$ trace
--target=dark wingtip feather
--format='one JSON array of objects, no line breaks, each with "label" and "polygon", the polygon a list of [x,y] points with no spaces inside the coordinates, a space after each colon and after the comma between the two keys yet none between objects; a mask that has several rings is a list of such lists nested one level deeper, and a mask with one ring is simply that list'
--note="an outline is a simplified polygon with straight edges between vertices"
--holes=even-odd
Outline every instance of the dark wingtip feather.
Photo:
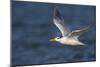
[{"label": "dark wingtip feather", "polygon": [[63,20],[63,19],[60,13],[57,9],[57,7],[55,7],[54,10],[54,17],[55,19],[59,19]]}]

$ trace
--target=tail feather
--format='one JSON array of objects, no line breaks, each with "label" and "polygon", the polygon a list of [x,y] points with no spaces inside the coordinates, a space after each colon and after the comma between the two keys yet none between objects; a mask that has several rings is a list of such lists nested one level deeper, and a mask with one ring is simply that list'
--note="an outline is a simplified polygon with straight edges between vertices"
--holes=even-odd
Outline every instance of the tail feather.
[{"label": "tail feather", "polygon": [[85,46],[87,44],[85,44],[81,42],[80,41],[80,45]]}]

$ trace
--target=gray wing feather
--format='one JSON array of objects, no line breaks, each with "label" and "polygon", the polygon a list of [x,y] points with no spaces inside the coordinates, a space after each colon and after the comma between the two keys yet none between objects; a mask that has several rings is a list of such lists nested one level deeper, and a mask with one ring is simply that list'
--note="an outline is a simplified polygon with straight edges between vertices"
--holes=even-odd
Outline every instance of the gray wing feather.
[{"label": "gray wing feather", "polygon": [[85,28],[78,30],[73,31],[67,36],[70,37],[78,37],[84,32],[88,31],[89,27],[85,27]]},{"label": "gray wing feather", "polygon": [[53,20],[55,25],[58,27],[62,34],[62,36],[65,36],[69,34],[70,32],[70,30],[66,27],[64,25],[64,20],[57,9],[54,10],[54,15]]}]

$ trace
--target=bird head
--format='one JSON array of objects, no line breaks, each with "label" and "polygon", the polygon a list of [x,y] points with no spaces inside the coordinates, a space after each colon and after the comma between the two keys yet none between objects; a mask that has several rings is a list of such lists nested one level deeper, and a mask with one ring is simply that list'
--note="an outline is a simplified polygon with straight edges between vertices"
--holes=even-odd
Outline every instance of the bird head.
[{"label": "bird head", "polygon": [[60,42],[58,41],[62,38],[60,37],[56,37],[54,38],[49,40],[49,41],[54,42]]}]

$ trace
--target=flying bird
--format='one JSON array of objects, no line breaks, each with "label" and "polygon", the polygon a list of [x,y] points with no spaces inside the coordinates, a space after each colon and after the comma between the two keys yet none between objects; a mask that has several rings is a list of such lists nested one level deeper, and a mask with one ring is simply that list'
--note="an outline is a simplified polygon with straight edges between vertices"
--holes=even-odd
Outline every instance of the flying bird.
[{"label": "flying bird", "polygon": [[79,45],[85,45],[85,44],[79,41],[79,36],[90,27],[86,27],[82,29],[78,30],[71,31],[69,28],[64,25],[64,20],[60,13],[57,9],[56,7],[54,10],[54,14],[53,19],[54,23],[56,26],[56,28],[57,26],[60,31],[62,35],[63,36],[56,37],[52,39],[49,40],[52,42],[58,42],[65,45],[70,45],[74,46]]}]

